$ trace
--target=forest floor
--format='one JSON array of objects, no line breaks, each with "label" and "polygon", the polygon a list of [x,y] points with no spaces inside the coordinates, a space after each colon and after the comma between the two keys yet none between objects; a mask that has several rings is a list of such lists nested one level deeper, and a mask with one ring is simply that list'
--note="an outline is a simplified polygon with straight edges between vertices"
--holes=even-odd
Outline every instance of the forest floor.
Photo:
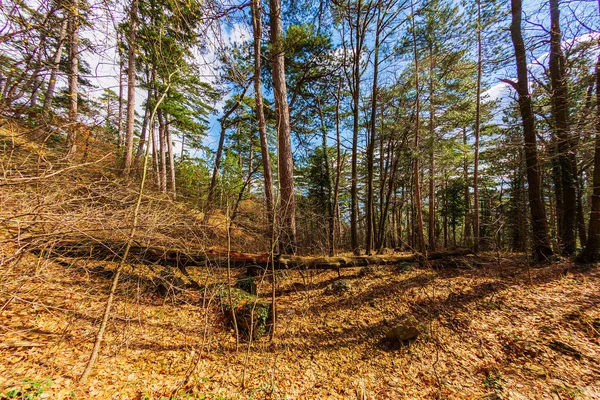
[{"label": "forest floor", "polygon": [[[77,383],[91,352],[109,290],[114,262],[77,258],[61,258],[48,251],[63,240],[81,236],[98,241],[127,239],[138,191],[137,183],[119,178],[112,146],[92,141],[86,164],[66,163],[60,152],[60,134],[41,136],[11,123],[0,126],[2,178],[0,182],[0,398],[99,399],[321,399],[332,398],[385,399],[418,398],[487,399],[600,399],[600,267],[583,268],[566,261],[531,269],[522,255],[489,253],[464,258],[461,265],[415,264],[343,269],[339,278],[336,271],[278,272],[276,290],[278,317],[273,342],[266,336],[250,343],[237,341],[214,292],[189,289],[166,295],[157,289],[169,269],[156,265],[127,265],[119,285],[100,355],[85,385]],[[207,222],[196,210],[153,191],[150,184],[142,203],[136,242],[176,248],[227,243],[224,215],[217,213]],[[422,323],[422,334],[412,343],[392,343],[385,340],[386,332],[410,315]],[[231,230],[232,249],[252,252],[265,247],[262,236],[243,227]],[[230,280],[224,268],[189,268],[197,283],[233,283],[242,270],[234,270]],[[328,286],[343,279],[350,290],[329,294]],[[243,217],[245,226],[260,226],[256,211]],[[258,295],[270,300],[271,283],[259,283]],[[187,384],[180,385],[194,364],[196,368]]]},{"label": "forest floor", "polygon": [[[152,269],[141,265],[128,267],[119,289],[101,355],[88,382],[82,386],[76,382],[89,356],[111,281],[105,271],[116,268],[114,263],[61,259],[43,259],[29,254],[9,271],[4,270],[0,293],[0,392],[8,399],[11,390],[38,392],[40,398],[115,399],[175,398],[256,399],[358,398],[363,394],[369,399],[429,398],[546,399],[600,399],[600,269],[575,267],[568,261],[530,270],[517,255],[504,255],[498,259],[489,254],[472,267],[436,269],[409,264],[365,270],[345,269],[339,279],[337,272],[283,272],[278,275],[277,308],[279,312],[275,339],[271,342],[267,336],[251,343],[241,342],[237,351],[234,331],[225,324],[217,301],[209,302],[195,290],[164,297],[152,290]],[[384,341],[386,331],[405,316],[413,315],[428,328],[414,342],[400,345]],[[225,269],[206,269],[193,271],[199,282],[227,282]],[[325,294],[328,285],[342,278],[350,284],[350,290],[336,294]],[[189,384],[175,390],[199,355],[200,360]],[[266,281],[259,286],[259,294],[268,299],[272,285]]]}]

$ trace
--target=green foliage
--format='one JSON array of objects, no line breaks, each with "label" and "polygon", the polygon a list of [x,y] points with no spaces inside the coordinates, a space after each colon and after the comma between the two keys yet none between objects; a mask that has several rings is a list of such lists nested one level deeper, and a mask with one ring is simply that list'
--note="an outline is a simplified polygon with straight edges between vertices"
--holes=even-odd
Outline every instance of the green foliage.
[{"label": "green foliage", "polygon": [[231,288],[231,301],[230,301],[228,288],[223,288],[220,292],[221,301],[226,317],[232,326],[234,322],[233,313],[235,313],[235,321],[241,334],[248,338],[252,331],[252,339],[257,339],[267,333],[269,323],[271,316],[271,302],[262,300],[258,297],[247,292],[236,288]]},{"label": "green foliage", "polygon": [[497,392],[502,392],[504,389],[502,383],[506,380],[500,376],[502,375],[492,373],[491,372],[487,374],[483,382],[486,387],[490,389],[492,389]]},{"label": "green foliage", "polygon": [[177,160],[176,169],[176,178],[179,191],[183,198],[191,199],[193,201],[197,201],[206,195],[204,188],[207,187],[210,180],[210,167],[206,158],[190,158],[186,156]]},{"label": "green foliage", "polygon": [[10,389],[3,395],[2,399],[8,399],[29,400],[42,399],[41,395],[45,392],[45,390],[51,386],[52,382],[50,379],[42,380],[38,380],[29,378],[23,379],[23,384],[19,387],[14,388]]}]

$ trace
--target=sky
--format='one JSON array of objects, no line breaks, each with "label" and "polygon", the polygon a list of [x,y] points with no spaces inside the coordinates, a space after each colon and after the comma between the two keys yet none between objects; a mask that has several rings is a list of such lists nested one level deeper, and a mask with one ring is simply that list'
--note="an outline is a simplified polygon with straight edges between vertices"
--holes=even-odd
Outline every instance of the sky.
[{"label": "sky", "polygon": [[[91,66],[93,71],[92,76],[86,77],[98,88],[92,92],[99,97],[105,88],[109,88],[118,93],[118,59],[115,49],[115,35],[114,22],[107,18],[107,13],[102,10],[98,9],[93,12],[96,29],[93,31],[89,29],[85,30],[84,36],[101,48],[107,48],[102,54],[87,52],[84,56]],[[225,46],[250,40],[252,36],[249,25],[244,22],[233,22],[229,21],[225,24],[213,25],[206,36],[212,38],[204,52],[195,51],[196,60],[200,65],[200,74],[207,82],[217,85],[219,61],[216,56],[217,52]],[[514,69],[509,67],[491,73],[491,86],[481,95],[485,102],[499,99],[499,107],[508,106],[514,99],[511,86],[500,81],[500,78],[513,79]],[[215,111],[209,118],[209,131],[203,143],[212,149],[216,148],[220,132],[218,119],[222,113],[222,107],[230,96],[227,94],[214,105]],[[538,14],[532,12],[543,7],[543,4],[538,2],[527,2],[525,12],[531,16],[537,15],[541,20],[526,21],[526,24],[547,23],[544,10]],[[543,69],[542,65],[547,63],[548,53],[543,51],[529,65],[531,73],[537,75],[541,73]],[[136,111],[142,116],[146,92],[137,87],[136,92]],[[565,47],[571,46],[574,41],[596,40],[599,34],[584,34],[575,39],[564,43]],[[179,155],[181,148],[180,141],[176,139],[175,144],[175,153]],[[123,13],[113,13],[119,21],[123,19]],[[566,36],[571,31],[566,26]],[[597,52],[589,56],[595,57]]]},{"label": "sky", "polygon": [[[88,51],[83,56],[90,65],[93,74],[86,76],[96,88],[89,93],[96,97],[100,97],[106,88],[118,93],[119,89],[119,67],[116,46],[116,37],[113,21],[107,18],[104,10],[94,10],[96,29],[92,31],[87,29],[82,32],[83,36],[106,50],[100,54]],[[241,23],[226,24],[216,24],[211,27],[209,36],[216,38],[208,43],[205,51],[194,51],[195,60],[200,66],[199,74],[207,82],[217,86],[219,62],[216,55],[219,50],[236,43],[242,43],[250,39],[252,35],[247,25]],[[209,116],[209,131],[203,143],[209,147],[215,149],[217,145],[220,133],[220,128],[218,120],[225,102],[230,96],[226,95],[214,104],[215,112]],[[136,87],[135,105],[136,111],[140,116],[144,114],[143,104],[147,96],[146,90]],[[181,142],[180,138],[174,138],[174,153],[178,155],[181,151]],[[123,83],[126,85],[126,75]],[[123,18],[121,15],[116,18]]]}]

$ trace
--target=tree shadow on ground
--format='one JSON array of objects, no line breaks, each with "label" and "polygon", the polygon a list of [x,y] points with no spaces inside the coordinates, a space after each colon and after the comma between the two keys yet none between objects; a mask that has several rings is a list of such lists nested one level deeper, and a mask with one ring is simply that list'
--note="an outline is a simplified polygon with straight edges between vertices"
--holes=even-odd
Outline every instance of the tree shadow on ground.
[{"label": "tree shadow on ground", "polygon": [[[407,302],[408,310],[392,318],[364,326],[319,327],[307,333],[304,348],[308,351],[325,351],[333,349],[347,348],[366,343],[368,348],[388,350],[395,348],[382,339],[388,329],[410,315],[421,321],[431,321],[443,316],[450,320],[456,312],[466,310],[468,306],[473,304],[490,309],[501,306],[502,300],[496,300],[495,296],[503,291],[519,285],[540,286],[563,278],[566,271],[573,272],[572,268],[557,264],[553,264],[539,268],[523,269],[521,265],[492,267],[475,270],[462,270],[458,269],[437,271],[419,269],[417,274],[408,278],[371,286],[366,290],[353,295],[346,294],[331,296],[331,300],[319,302],[310,309],[315,321],[320,321],[340,311],[368,306],[370,302],[384,298],[393,292],[404,291],[419,287],[423,287],[433,281],[438,282],[468,273],[488,280],[459,292],[452,292],[448,295],[424,298],[420,300]],[[597,298],[594,296],[586,301],[587,307],[592,307]],[[458,322],[453,329],[460,330]],[[587,272],[574,272],[579,275]]]}]

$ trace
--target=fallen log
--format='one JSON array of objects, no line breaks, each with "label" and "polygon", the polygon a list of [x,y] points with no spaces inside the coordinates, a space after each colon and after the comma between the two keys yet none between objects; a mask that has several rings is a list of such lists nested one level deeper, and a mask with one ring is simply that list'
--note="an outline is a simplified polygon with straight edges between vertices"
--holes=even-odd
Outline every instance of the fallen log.
[{"label": "fallen log", "polygon": [[[213,266],[239,268],[245,267],[254,268],[296,269],[307,270],[311,269],[320,270],[330,269],[337,270],[344,268],[363,267],[371,265],[396,265],[400,263],[424,262],[430,260],[437,260],[449,257],[463,256],[473,254],[472,250],[466,249],[430,253],[426,257],[419,253],[411,254],[396,254],[365,256],[329,257],[300,256],[279,254],[272,256],[268,254],[257,254],[234,252],[220,252],[195,249],[176,249],[157,246],[146,246],[138,244],[131,246],[127,262],[145,264],[154,264],[184,268],[190,266]],[[106,241],[98,242],[92,242],[86,240],[71,240],[58,243],[50,249],[44,249],[44,254],[54,256],[88,258],[113,261],[120,259],[124,248],[124,243]]]}]

